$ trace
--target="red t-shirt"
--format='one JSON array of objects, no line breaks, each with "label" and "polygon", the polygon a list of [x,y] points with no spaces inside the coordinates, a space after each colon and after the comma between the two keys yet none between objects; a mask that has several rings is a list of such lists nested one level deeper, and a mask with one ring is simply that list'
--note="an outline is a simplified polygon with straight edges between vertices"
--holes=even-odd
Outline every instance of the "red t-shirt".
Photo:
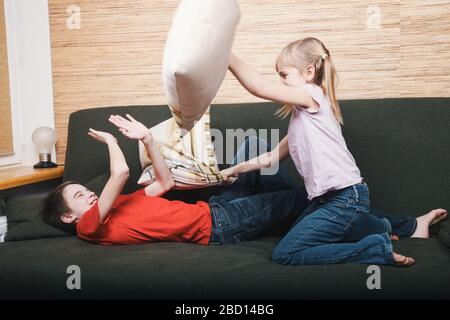
[{"label": "red t-shirt", "polygon": [[212,225],[209,205],[205,202],[199,201],[195,204],[188,204],[181,201],[172,201],[159,197],[145,195],[145,191],[142,189],[128,195],[119,195],[102,224],[99,220],[99,213],[98,202],[81,217],[77,225],[77,231],[79,238],[95,243],[106,244],[137,244],[145,242],[160,241],[194,242],[200,244],[208,244],[210,239]]}]

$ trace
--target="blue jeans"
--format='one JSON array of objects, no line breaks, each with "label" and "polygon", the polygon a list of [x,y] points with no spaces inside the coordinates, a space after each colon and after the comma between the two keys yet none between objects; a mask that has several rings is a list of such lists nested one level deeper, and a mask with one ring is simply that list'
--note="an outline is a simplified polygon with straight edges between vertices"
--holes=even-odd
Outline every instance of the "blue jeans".
[{"label": "blue jeans", "polygon": [[[381,210],[370,206],[370,215],[360,217],[357,228],[359,232],[354,234],[354,239],[360,239],[362,235],[367,235],[371,233],[381,233],[385,231],[385,226],[383,223],[379,223],[378,219],[386,219],[391,226],[392,234],[401,238],[406,237],[410,237],[416,229],[417,225],[417,219],[411,216],[395,216],[387,214]],[[308,207],[296,220],[293,225],[294,226],[306,217],[317,209],[321,201],[320,198],[313,199]]]},{"label": "blue jeans", "polygon": [[327,264],[347,262],[354,262],[372,264],[394,264],[391,239],[389,234],[393,231],[388,219],[370,214],[369,190],[365,183],[360,183],[340,190],[329,192],[322,196],[314,198],[309,208],[299,217],[298,221],[274,249],[272,259],[278,263],[294,265],[311,264]]},{"label": "blue jeans", "polygon": [[416,229],[417,225],[417,221],[415,217],[409,216],[395,216],[389,215],[378,209],[371,207],[370,210],[370,214],[376,217],[380,218],[384,218],[388,220],[391,225],[392,230],[392,234],[396,235],[401,238],[404,237],[409,237],[413,234]]},{"label": "blue jeans", "polygon": [[[280,167],[277,173],[273,175],[261,175],[260,171],[256,171],[240,174],[238,178],[233,184],[223,187],[219,194],[210,198],[209,203],[212,219],[212,231],[210,244],[220,244],[235,243],[253,239],[265,232],[289,219],[296,218],[300,212],[304,211],[309,204],[305,187],[296,187],[288,177],[284,169]],[[271,150],[266,142],[257,138],[252,137],[245,140],[239,149],[233,161],[232,166],[247,160],[256,155]]]}]

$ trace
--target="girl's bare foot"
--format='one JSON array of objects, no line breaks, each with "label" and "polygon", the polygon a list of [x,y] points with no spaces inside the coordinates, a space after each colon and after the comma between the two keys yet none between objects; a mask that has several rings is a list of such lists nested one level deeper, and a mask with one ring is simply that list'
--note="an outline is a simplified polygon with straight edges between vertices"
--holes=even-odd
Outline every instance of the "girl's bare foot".
[{"label": "girl's bare foot", "polygon": [[439,208],[440,209],[435,209],[430,212],[434,214],[434,219],[431,221],[430,226],[438,223],[441,221],[446,219],[448,215],[447,211],[445,209]]},{"label": "girl's bare foot", "polygon": [[393,258],[395,262],[395,265],[398,266],[406,267],[411,266],[414,264],[415,264],[415,260],[413,258],[404,256],[400,254],[393,252]]},{"label": "girl's bare foot", "polygon": [[411,237],[414,238],[428,238],[429,236],[429,226],[433,225],[447,218],[447,214],[448,215],[446,210],[441,208],[439,209],[435,209],[426,214],[416,218],[417,222],[417,227],[415,231]]}]

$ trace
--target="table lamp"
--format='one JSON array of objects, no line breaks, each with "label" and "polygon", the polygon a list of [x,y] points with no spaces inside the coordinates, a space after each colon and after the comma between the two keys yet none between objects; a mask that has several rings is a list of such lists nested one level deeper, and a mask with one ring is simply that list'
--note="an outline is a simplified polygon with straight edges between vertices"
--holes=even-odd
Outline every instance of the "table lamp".
[{"label": "table lamp", "polygon": [[35,129],[32,135],[32,140],[36,147],[36,149],[39,155],[39,162],[34,165],[33,168],[53,168],[58,166],[51,161],[51,157],[52,149],[57,140],[55,130],[49,127],[43,126]]}]

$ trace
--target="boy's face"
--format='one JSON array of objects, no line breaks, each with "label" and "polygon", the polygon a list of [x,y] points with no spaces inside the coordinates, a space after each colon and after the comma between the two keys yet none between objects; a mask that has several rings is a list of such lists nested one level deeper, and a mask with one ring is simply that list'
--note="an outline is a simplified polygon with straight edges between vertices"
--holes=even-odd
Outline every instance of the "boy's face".
[{"label": "boy's face", "polygon": [[66,223],[78,222],[78,221],[83,215],[86,212],[99,200],[95,193],[89,190],[85,186],[78,184],[68,184],[64,189],[62,193],[64,199],[70,211],[65,213],[61,216],[61,220]]}]

